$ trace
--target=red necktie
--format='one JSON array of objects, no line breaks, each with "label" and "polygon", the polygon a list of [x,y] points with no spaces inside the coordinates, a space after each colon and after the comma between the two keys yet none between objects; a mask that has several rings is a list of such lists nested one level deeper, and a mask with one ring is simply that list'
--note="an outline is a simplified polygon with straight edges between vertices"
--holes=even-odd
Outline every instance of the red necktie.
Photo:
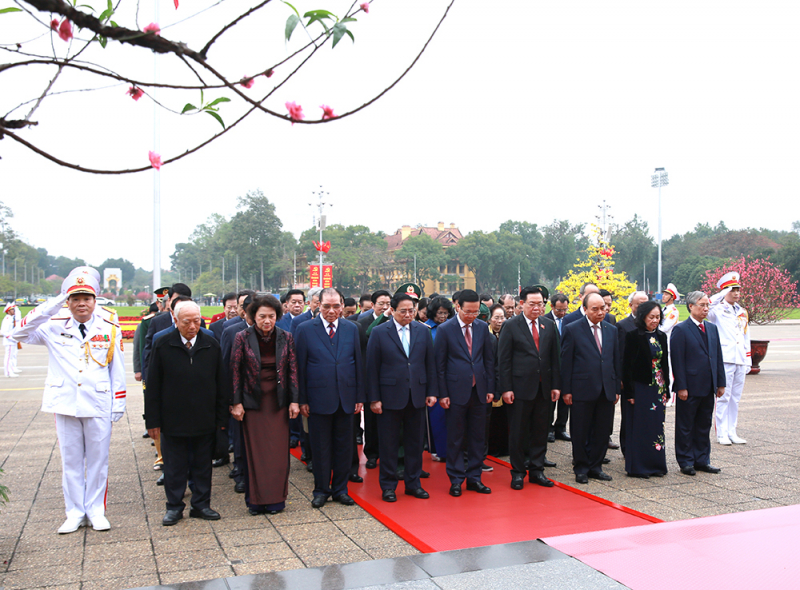
[{"label": "red necktie", "polygon": [[334,336],[335,335],[334,326],[333,324],[329,324],[329,336],[332,340]]},{"label": "red necktie", "polygon": [[705,333],[706,331],[703,323],[702,322],[698,324],[701,331],[701,332]]},{"label": "red necktie", "polygon": [[[472,356],[472,338],[470,332],[471,323],[470,324],[465,325],[465,338],[469,352],[471,358]],[[476,383],[475,377],[473,372],[472,383],[473,388]]]},{"label": "red necktie", "polygon": [[596,325],[591,326],[594,330],[594,334],[596,342],[598,349],[602,355],[602,347],[598,331],[598,326]]},{"label": "red necktie", "polygon": [[536,349],[537,349],[538,352],[539,346],[539,338],[538,327],[535,319],[532,322],[532,334]]}]

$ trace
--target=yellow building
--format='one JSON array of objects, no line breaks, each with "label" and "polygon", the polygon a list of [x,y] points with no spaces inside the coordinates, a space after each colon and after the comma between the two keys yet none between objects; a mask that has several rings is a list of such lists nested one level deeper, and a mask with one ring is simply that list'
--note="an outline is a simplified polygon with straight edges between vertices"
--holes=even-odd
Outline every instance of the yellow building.
[{"label": "yellow building", "polygon": [[[429,227],[404,225],[392,235],[386,236],[388,253],[398,252],[402,247],[403,242],[409,238],[425,234],[441,244],[445,250],[451,246],[456,245],[463,235],[453,222],[447,228],[443,222],[439,222],[436,227]],[[425,297],[435,292],[441,294],[451,294],[455,291],[463,289],[475,289],[475,275],[469,267],[455,261],[450,261],[446,266],[440,267],[439,271],[443,276],[440,281],[428,280],[423,281],[421,285]],[[411,276],[405,269],[396,269],[391,276],[392,287],[413,279],[413,270]]]}]

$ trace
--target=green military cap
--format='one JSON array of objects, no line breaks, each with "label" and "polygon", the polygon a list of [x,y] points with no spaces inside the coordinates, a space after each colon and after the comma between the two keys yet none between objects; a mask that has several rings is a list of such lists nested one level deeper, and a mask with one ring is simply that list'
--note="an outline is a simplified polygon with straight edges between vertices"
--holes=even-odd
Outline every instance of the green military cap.
[{"label": "green military cap", "polygon": [[411,282],[401,285],[395,292],[395,296],[403,293],[407,294],[413,298],[413,299],[418,300],[422,295],[422,289],[417,285]]},{"label": "green military cap", "polygon": [[533,287],[538,288],[541,292],[543,299],[545,303],[549,300],[549,290],[543,285],[533,285]]},{"label": "green military cap", "polygon": [[489,315],[490,315],[490,311],[488,307],[483,303],[481,303],[479,309],[478,319],[482,320],[483,321],[488,321]]},{"label": "green military cap", "polygon": [[169,287],[161,287],[158,289],[154,290],[154,294],[158,297],[156,298],[160,300],[165,298],[169,290]]}]

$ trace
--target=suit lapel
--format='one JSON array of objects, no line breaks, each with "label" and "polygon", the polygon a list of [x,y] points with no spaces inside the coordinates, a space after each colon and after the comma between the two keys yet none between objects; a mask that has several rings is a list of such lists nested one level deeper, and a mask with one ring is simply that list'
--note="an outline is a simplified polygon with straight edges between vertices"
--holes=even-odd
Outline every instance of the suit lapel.
[{"label": "suit lapel", "polygon": [[[688,327],[693,334],[696,339],[703,350],[708,353],[710,346],[710,335],[708,345],[702,335],[700,328],[694,324],[690,318],[686,320],[690,324]],[[709,331],[706,328],[706,334],[708,335]]]},{"label": "suit lapel", "polygon": [[325,330],[324,323],[321,318],[316,318],[311,321],[316,322],[315,331],[320,339],[323,345],[335,359],[336,356],[335,351],[334,352],[330,337]]},{"label": "suit lapel", "polygon": [[[534,352],[538,357],[538,350],[536,346],[533,338],[532,331],[528,330],[528,326],[527,321],[523,314],[519,314],[522,319],[518,322],[519,324],[519,328],[523,333],[523,337]],[[541,331],[540,333],[540,346],[541,344]]]},{"label": "suit lapel", "polygon": [[[393,320],[389,320],[389,323],[391,323],[391,327],[389,336],[392,341],[396,344],[404,356],[406,354],[396,328],[396,325]],[[410,336],[410,343],[413,342],[413,336]]]},{"label": "suit lapel", "polygon": [[[454,321],[455,326],[454,326],[457,338],[467,358],[471,358],[469,350],[467,346],[465,337],[464,336],[464,332],[459,321],[458,316],[455,316],[452,321]],[[470,331],[472,335],[473,339],[473,350],[475,345],[474,338],[474,326],[471,326]]]}]

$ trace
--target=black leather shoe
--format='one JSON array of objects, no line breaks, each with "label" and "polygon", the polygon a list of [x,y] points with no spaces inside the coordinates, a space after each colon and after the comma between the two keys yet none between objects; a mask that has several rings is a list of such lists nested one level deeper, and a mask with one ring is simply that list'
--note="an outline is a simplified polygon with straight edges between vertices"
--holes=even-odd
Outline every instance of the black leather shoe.
[{"label": "black leather shoe", "polygon": [[452,484],[449,491],[449,494],[454,497],[459,497],[462,495],[462,491],[461,486],[460,484]]},{"label": "black leather shoe", "polygon": [[377,459],[368,459],[365,465],[367,469],[375,469],[377,466]]},{"label": "black leather shoe", "polygon": [[355,501],[346,493],[338,495],[332,499],[337,502],[343,505],[347,506],[351,506],[355,505]]},{"label": "black leather shoe", "polygon": [[150,436],[148,432],[145,432],[142,436],[142,438],[150,438]]},{"label": "black leather shoe", "polygon": [[479,481],[477,482],[467,482],[466,487],[467,491],[474,491],[478,493],[485,494],[491,494],[491,489],[483,484]]},{"label": "black leather shoe", "polygon": [[577,483],[586,484],[588,484],[588,475],[586,474],[576,474],[575,478]]},{"label": "black leather shoe", "polygon": [[306,465],[306,468],[307,472],[313,472],[313,468],[312,461],[308,461]]},{"label": "black leather shoe", "polygon": [[611,461],[611,459],[606,457],[605,456],[602,460],[602,464],[609,464]]},{"label": "black leather shoe", "polygon": [[554,482],[547,478],[540,472],[534,472],[529,474],[529,481],[544,487],[554,487]]},{"label": "black leather shoe", "polygon": [[162,520],[162,526],[170,526],[174,525],[183,518],[183,512],[180,510],[168,510]]},{"label": "black leather shoe", "polygon": [[192,518],[197,518],[205,520],[218,520],[221,518],[219,513],[209,508],[201,508],[203,509],[191,508],[189,515]]},{"label": "black leather shoe", "polygon": [[512,480],[510,485],[511,489],[516,490],[522,490],[524,486],[524,477],[517,475],[512,476]]},{"label": "black leather shoe", "polygon": [[241,470],[237,468],[233,468],[228,474],[229,478],[234,479],[240,476],[241,474]]},{"label": "black leather shoe", "polygon": [[357,435],[356,440],[357,445],[363,445],[363,438],[362,436],[358,436]]},{"label": "black leather shoe", "polygon": [[357,474],[351,474],[349,477],[349,481],[355,483],[363,483],[363,478]]},{"label": "black leather shoe", "polygon": [[559,440],[566,441],[568,442],[572,440],[570,435],[565,431],[557,431],[555,434],[555,438]]},{"label": "black leather shoe", "polygon": [[306,452],[302,452],[300,458],[301,462],[306,463],[310,460],[310,459]]},{"label": "black leather shoe", "polygon": [[234,445],[232,444],[231,443],[228,447],[228,453],[233,453],[234,451]]},{"label": "black leather shoe", "polygon": [[555,443],[556,438],[555,437],[555,432],[551,431],[549,432],[548,433],[547,442],[550,443]]},{"label": "black leather shoe", "polygon": [[396,492],[393,490],[383,490],[382,495],[382,500],[388,502],[392,503],[397,501]]},{"label": "black leather shoe", "polygon": [[165,476],[163,472],[162,473],[156,482],[157,487],[158,486],[164,486]]},{"label": "black leather shoe", "polygon": [[255,510],[251,508],[252,509],[248,509],[248,511],[251,516],[255,516],[262,515],[266,514],[266,512],[262,510]]},{"label": "black leather shoe", "polygon": [[599,471],[590,471],[588,474],[589,477],[595,479],[602,481],[611,481],[612,477],[600,469]]},{"label": "black leather shoe", "polygon": [[229,456],[225,456],[219,459],[212,460],[212,467],[217,468],[215,467],[220,467],[230,463],[230,459]]},{"label": "black leather shoe", "polygon": [[687,467],[681,467],[680,470],[683,474],[692,476],[696,475],[696,471],[694,467],[690,466],[685,466]]},{"label": "black leather shoe", "polygon": [[421,470],[420,477],[421,478],[430,478],[430,473],[424,470]]},{"label": "black leather shoe", "polygon": [[708,473],[715,474],[720,473],[721,469],[712,466],[708,464],[704,465],[700,465],[696,464],[693,468],[697,471],[702,471]]},{"label": "black leather shoe", "polygon": [[290,449],[298,448],[296,447],[299,445],[299,441],[296,439],[290,439]]},{"label": "black leather shoe", "polygon": [[327,497],[326,496],[318,495],[319,496],[314,496],[314,497],[311,502],[312,507],[317,508],[321,508],[325,505],[327,501]]},{"label": "black leather shoe", "polygon": [[549,461],[549,460],[545,458],[544,463],[544,467],[553,468],[557,467],[557,465],[555,462]]},{"label": "black leather shoe", "polygon": [[608,445],[608,449],[610,449],[615,450],[620,448],[618,444],[610,440],[609,439]]},{"label": "black leather shoe", "polygon": [[404,468],[401,468],[396,471],[396,477],[398,481],[400,481],[404,480],[404,477],[405,473]]},{"label": "black leather shoe", "polygon": [[236,483],[234,489],[236,493],[244,493],[245,491],[245,485],[244,481],[241,481]]},{"label": "black leather shoe", "polygon": [[404,492],[405,496],[406,495],[412,496],[419,499],[427,499],[430,497],[428,492],[421,488],[411,489],[406,488]]}]

